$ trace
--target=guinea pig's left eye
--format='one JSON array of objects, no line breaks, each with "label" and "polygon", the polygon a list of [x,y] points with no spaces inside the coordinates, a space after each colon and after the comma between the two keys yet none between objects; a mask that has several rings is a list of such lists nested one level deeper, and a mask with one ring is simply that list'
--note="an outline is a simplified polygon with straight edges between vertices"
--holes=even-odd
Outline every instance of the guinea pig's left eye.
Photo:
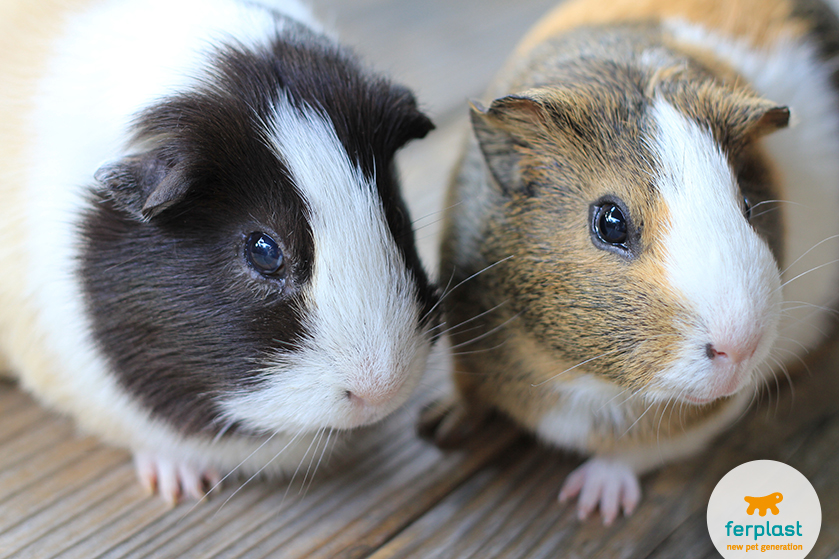
[{"label": "guinea pig's left eye", "polygon": [[604,203],[598,210],[595,216],[594,225],[597,235],[602,241],[611,245],[625,245],[628,234],[627,222],[622,211],[616,204],[610,203]]},{"label": "guinea pig's left eye", "polygon": [[590,236],[594,246],[599,249],[619,255],[627,259],[633,259],[638,256],[640,245],[641,225],[633,223],[626,204],[615,195],[607,195],[591,205],[589,211]]},{"label": "guinea pig's left eye", "polygon": [[277,242],[268,235],[262,232],[253,232],[248,236],[245,246],[245,254],[246,258],[252,267],[258,272],[263,275],[275,275],[282,271],[284,264],[284,259],[283,254]]}]

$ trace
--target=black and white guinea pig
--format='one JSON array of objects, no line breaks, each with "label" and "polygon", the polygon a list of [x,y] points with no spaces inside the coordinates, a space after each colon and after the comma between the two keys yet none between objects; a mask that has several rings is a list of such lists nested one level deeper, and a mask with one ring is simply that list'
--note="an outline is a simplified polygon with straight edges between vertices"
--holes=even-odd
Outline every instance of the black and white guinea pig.
[{"label": "black and white guinea pig", "polygon": [[5,366],[40,400],[74,417],[82,428],[134,452],[142,482],[168,499],[202,495],[202,485],[242,464],[242,472],[277,472],[299,462],[316,437],[375,422],[402,404],[419,382],[430,347],[429,325],[436,296],[415,250],[412,227],[395,172],[394,153],[409,140],[425,136],[433,127],[408,90],[365,70],[355,57],[322,32],[307,10],[294,1],[198,0],[15,0],[0,7],[0,84],[0,353]]},{"label": "black and white guinea pig", "polygon": [[454,372],[460,399],[437,407],[424,418],[426,430],[448,443],[491,409],[500,410],[548,442],[592,457],[568,477],[559,498],[577,498],[580,518],[599,508],[606,524],[635,508],[641,496],[637,476],[663,463],[694,453],[738,417],[758,393],[824,337],[839,293],[839,72],[839,19],[820,0],[577,0],[561,4],[526,36],[490,90],[488,109],[475,103],[471,113],[474,132],[449,191],[439,282],[453,287],[441,298],[454,345]]}]

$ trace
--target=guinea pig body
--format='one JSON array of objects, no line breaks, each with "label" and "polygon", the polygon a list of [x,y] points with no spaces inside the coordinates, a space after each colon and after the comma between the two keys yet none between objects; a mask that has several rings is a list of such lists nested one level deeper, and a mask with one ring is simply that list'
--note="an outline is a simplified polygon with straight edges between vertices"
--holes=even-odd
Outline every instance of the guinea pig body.
[{"label": "guinea pig body", "polygon": [[134,451],[142,480],[171,500],[202,494],[202,483],[230,470],[275,472],[298,466],[303,455],[333,432],[373,423],[403,404],[420,379],[431,342],[426,332],[436,296],[421,266],[393,164],[394,152],[410,139],[424,136],[432,127],[408,91],[364,70],[355,58],[322,33],[307,11],[295,2],[155,0],[46,0],[5,3],[2,24],[0,171],[0,352],[9,369],[40,399],[75,418],[82,428]]},{"label": "guinea pig body", "polygon": [[562,4],[527,35],[490,90],[490,107],[472,106],[473,136],[454,176],[449,196],[440,268],[441,283],[456,286],[442,298],[453,344],[455,379],[460,398],[454,406],[426,418],[444,443],[491,408],[500,410],[548,442],[592,456],[565,481],[560,499],[579,497],[578,512],[583,518],[598,506],[606,523],[634,509],[640,498],[639,474],[696,451],[744,412],[760,390],[817,344],[830,326],[839,283],[839,223],[832,217],[839,202],[839,80],[834,70],[839,20],[822,2],[807,0],[649,0],[579,0]]}]

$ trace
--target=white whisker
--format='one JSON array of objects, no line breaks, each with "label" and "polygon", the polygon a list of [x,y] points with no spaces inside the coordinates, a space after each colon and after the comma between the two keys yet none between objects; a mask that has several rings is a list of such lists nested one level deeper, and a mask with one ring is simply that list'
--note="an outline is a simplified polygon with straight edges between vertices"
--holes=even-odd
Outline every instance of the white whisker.
[{"label": "white whisker", "polygon": [[667,412],[667,409],[673,400],[667,400],[664,407],[661,411],[661,413],[658,424],[656,430],[656,446],[659,452],[659,458],[661,462],[665,461],[661,448],[661,425],[664,418]]},{"label": "white whisker", "polygon": [[457,328],[459,328],[492,312],[498,309],[504,305],[509,302],[509,299],[503,301],[495,306],[475,316],[465,320],[456,325],[452,326],[449,328],[434,335],[434,339],[438,339],[442,336],[451,331]]},{"label": "white whisker", "polygon": [[639,415],[636,419],[624,432],[619,438],[620,439],[627,435],[631,430],[647,413],[652,407],[656,405],[656,402],[651,402],[647,407],[644,412]]},{"label": "white whisker", "polygon": [[446,289],[437,302],[426,314],[426,317],[438,307],[443,301],[449,295],[454,291],[470,280],[502,263],[515,257],[514,255],[510,255],[493,263],[474,273],[466,278],[450,289]]},{"label": "white whisker", "polygon": [[622,348],[617,348],[613,350],[606,352],[594,357],[585,360],[573,366],[568,368],[557,374],[543,381],[536,384],[531,384],[532,387],[537,387],[557,378],[560,376],[578,368],[586,364],[606,356],[622,351]]},{"label": "white whisker", "polygon": [[209,494],[215,490],[229,477],[234,473],[255,454],[271,441],[271,440],[277,433],[273,433],[261,444],[245,458],[239,462],[237,466],[232,469],[210,488],[208,490],[200,499],[196,501],[190,509],[182,516],[181,520],[191,513],[201,502],[208,498]]},{"label": "white whisker", "polygon": [[318,438],[318,435],[321,433],[322,429],[319,429],[315,436],[313,438],[304,454],[301,458],[299,463],[293,474],[289,480],[288,485],[281,501],[284,502],[293,483],[295,479],[307,457],[309,453],[312,449],[312,446]]},{"label": "white whisker", "polygon": [[[609,404],[622,395],[631,390],[631,388],[626,388],[618,393],[607,401],[601,407],[596,410],[596,413],[598,413],[608,406]],[[629,397],[623,400],[619,405],[621,406],[627,403],[629,399],[631,399],[635,394],[631,393]]]},{"label": "white whisker", "polygon": [[839,235],[832,235],[820,241],[814,245],[809,249],[803,253],[795,260],[784,269],[781,273],[782,275],[789,271],[792,267],[811,252],[823,244],[832,240],[839,238]]},{"label": "white whisker", "polygon": [[420,217],[412,221],[412,226],[414,226],[418,223],[433,216],[437,216],[443,214],[447,211],[456,207],[462,204],[462,200],[441,209],[435,210]]},{"label": "white whisker", "polygon": [[235,420],[229,419],[224,425],[214,437],[213,436],[212,442],[217,443],[231,427],[235,424]]},{"label": "white whisker", "polygon": [[452,356],[469,355],[474,354],[491,352],[496,350],[506,345],[511,338],[509,337],[497,345],[491,347],[475,350],[456,352],[451,353]]},{"label": "white whisker", "polygon": [[[312,467],[322,438],[325,432],[326,428],[322,428],[317,431],[315,439],[316,443],[315,449],[310,460],[307,470],[301,483],[301,489],[298,494],[305,494],[308,489],[307,486],[307,482],[310,478],[310,472],[312,475],[312,480],[314,476],[314,472],[312,472]],[[323,457],[323,451],[320,456]],[[311,480],[308,484],[311,485]],[[324,445],[324,452],[326,447]]]},{"label": "white whisker", "polygon": [[517,313],[500,324],[486,332],[465,342],[462,342],[451,346],[451,349],[455,349],[466,346],[466,345],[470,345],[484,338],[493,334],[506,326],[512,321],[519,317],[522,313]]},{"label": "white whisker", "polygon": [[[274,457],[261,467],[231,494],[222,504],[214,514],[214,516],[219,513],[230,500],[240,491],[254,479],[277,458],[301,435],[303,431],[301,428],[283,448],[274,455]],[[250,454],[248,458],[252,456],[277,434],[276,432],[258,448]],[[227,476],[224,477],[219,483],[224,480]]]},{"label": "white whisker", "polygon": [[776,291],[782,289],[790,283],[807,275],[811,273],[835,264],[839,263],[839,259],[835,259],[830,261],[814,267],[806,271],[799,274],[783,283]]}]

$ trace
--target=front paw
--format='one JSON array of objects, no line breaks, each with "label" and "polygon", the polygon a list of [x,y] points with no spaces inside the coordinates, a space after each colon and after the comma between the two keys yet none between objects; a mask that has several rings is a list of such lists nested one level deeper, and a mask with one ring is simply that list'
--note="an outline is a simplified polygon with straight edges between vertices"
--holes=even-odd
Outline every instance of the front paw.
[{"label": "front paw", "polygon": [[573,471],[566,479],[559,494],[559,502],[565,502],[579,495],[577,506],[578,519],[584,520],[599,506],[604,525],[611,525],[617,517],[622,507],[625,516],[631,515],[640,501],[641,491],[637,477],[632,468],[622,462],[599,458],[592,458]]},{"label": "front paw", "polygon": [[218,486],[220,482],[220,476],[215,470],[198,468],[191,464],[181,461],[175,461],[150,453],[139,453],[134,455],[135,468],[140,482],[149,494],[159,493],[166,502],[173,506],[183,498],[198,500],[202,499],[208,491]]},{"label": "front paw", "polygon": [[459,399],[452,397],[447,397],[432,404],[422,412],[418,424],[417,429],[420,436],[431,441],[441,448],[452,448],[460,446],[485,423],[489,416],[487,411],[472,408],[467,406]]}]

